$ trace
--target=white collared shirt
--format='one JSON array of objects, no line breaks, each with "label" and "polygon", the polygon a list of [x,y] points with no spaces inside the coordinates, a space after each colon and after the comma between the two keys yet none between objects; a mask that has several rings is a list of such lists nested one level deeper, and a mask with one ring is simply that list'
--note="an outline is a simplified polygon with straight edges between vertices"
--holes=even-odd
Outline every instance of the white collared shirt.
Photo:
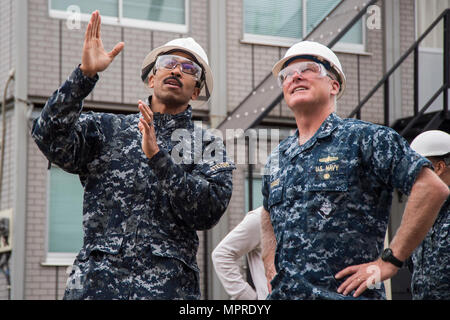
[{"label": "white collared shirt", "polygon": [[[219,279],[227,292],[233,300],[261,300],[266,298],[268,294],[267,282],[261,252],[261,227],[260,220],[262,209],[261,207],[247,213],[243,220],[219,243],[212,253],[212,258],[213,264]],[[245,281],[243,275],[241,274],[238,261],[243,255],[247,255],[248,262],[252,278],[256,291]]]}]

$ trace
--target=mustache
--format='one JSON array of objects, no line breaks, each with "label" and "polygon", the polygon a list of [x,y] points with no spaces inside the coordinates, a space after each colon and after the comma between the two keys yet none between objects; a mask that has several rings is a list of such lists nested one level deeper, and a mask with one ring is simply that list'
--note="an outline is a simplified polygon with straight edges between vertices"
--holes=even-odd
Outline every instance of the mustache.
[{"label": "mustache", "polygon": [[167,83],[167,81],[171,80],[175,80],[180,87],[184,86],[183,85],[179,79],[177,77],[173,76],[168,76],[170,77],[165,78],[163,82],[163,83]]}]

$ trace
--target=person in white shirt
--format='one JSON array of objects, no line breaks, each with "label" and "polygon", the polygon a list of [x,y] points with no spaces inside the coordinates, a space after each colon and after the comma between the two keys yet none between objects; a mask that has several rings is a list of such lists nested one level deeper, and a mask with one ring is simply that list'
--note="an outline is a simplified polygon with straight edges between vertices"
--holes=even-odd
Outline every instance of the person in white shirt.
[{"label": "person in white shirt", "polygon": [[[267,280],[265,276],[265,271],[261,253],[261,225],[260,221],[262,206],[256,209],[247,213],[243,220],[219,243],[212,253],[212,259],[215,270],[225,290],[233,300],[262,300],[266,298],[268,294]],[[251,275],[255,289],[246,281],[240,271],[239,264],[239,259],[246,254]]]}]

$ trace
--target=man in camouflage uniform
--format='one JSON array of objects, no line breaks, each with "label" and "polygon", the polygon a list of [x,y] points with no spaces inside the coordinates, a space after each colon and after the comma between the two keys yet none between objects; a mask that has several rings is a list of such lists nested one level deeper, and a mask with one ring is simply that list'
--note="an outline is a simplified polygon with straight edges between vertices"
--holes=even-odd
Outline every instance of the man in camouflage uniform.
[{"label": "man in camouflage uniform", "polygon": [[[84,234],[83,247],[77,256],[67,284],[64,299],[200,299],[199,272],[196,259],[199,240],[195,231],[209,229],[218,222],[229,202],[232,190],[232,170],[235,166],[226,160],[222,142],[193,124],[191,106],[207,86],[212,90],[211,72],[203,49],[191,38],[172,40],[171,44],[154,49],[144,62],[142,78],[154,93],[146,103],[139,101],[140,114],[124,115],[102,113],[82,112],[83,99],[92,91],[98,78],[97,72],[104,71],[125,45],[120,42],[110,53],[106,53],[100,39],[100,17],[98,11],[92,14],[86,33],[81,66],[75,69],[68,79],[50,98],[33,126],[32,137],[48,159],[65,170],[78,175],[84,188],[83,225]],[[182,142],[178,144],[170,138],[177,129],[184,133]],[[171,155],[175,148],[177,157],[183,160],[180,165]],[[168,59],[155,66],[156,57]],[[192,141],[197,142],[192,149],[188,148]],[[216,156],[201,156],[216,152]],[[187,148],[176,149],[181,145]],[[170,47],[170,56],[166,54]]]},{"label": "man in camouflage uniform", "polygon": [[[411,257],[412,279],[411,289],[413,300],[450,300],[450,196],[441,209],[433,226],[417,249],[413,253]],[[430,130],[419,135],[411,142],[411,148],[423,156],[427,157],[432,163],[436,173],[443,181],[446,185],[450,187],[450,134],[437,130]]]},{"label": "man in camouflage uniform", "polygon": [[[412,151],[405,140],[389,128],[353,119],[341,119],[335,112],[335,100],[342,95],[346,81],[339,60],[331,50],[318,43],[305,41],[293,45],[286,54],[273,68],[273,74],[277,76],[287,104],[293,111],[298,129],[294,135],[281,142],[268,159],[262,187],[264,211],[262,217],[263,259],[265,263],[267,278],[272,279],[270,299],[382,299],[386,296],[380,282],[393,276],[425,235],[433,223],[439,209],[450,191],[429,168],[429,161]],[[410,195],[401,226],[392,242],[381,257],[394,187]]]}]

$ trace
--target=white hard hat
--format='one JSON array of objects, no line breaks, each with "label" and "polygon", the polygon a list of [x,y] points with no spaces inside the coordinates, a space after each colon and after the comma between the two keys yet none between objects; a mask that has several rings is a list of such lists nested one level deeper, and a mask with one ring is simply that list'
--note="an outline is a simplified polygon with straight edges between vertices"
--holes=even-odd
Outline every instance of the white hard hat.
[{"label": "white hard hat", "polygon": [[332,50],[325,46],[317,42],[309,41],[301,41],[291,46],[287,51],[284,57],[273,66],[272,72],[275,77],[277,77],[279,72],[284,68],[286,63],[293,58],[302,58],[316,60],[325,65],[326,68],[333,70],[337,77],[340,84],[340,90],[337,96],[337,100],[341,97],[346,87],[346,78],[339,60]]},{"label": "white hard hat", "polygon": [[410,146],[416,152],[425,157],[434,156],[441,156],[450,153],[450,134],[443,131],[437,130],[431,130],[422,133],[415,138],[412,142]]},{"label": "white hard hat", "polygon": [[151,94],[153,94],[153,88],[148,87],[148,76],[152,71],[158,56],[172,52],[181,51],[187,52],[197,59],[197,63],[203,68],[204,80],[201,86],[201,92],[197,99],[190,102],[191,105],[197,107],[202,105],[208,101],[211,95],[213,88],[213,77],[211,68],[209,66],[208,58],[204,50],[193,38],[190,37],[186,38],[182,38],[171,40],[164,45],[154,49],[146,56],[143,62],[141,70],[141,80],[145,83]]}]

